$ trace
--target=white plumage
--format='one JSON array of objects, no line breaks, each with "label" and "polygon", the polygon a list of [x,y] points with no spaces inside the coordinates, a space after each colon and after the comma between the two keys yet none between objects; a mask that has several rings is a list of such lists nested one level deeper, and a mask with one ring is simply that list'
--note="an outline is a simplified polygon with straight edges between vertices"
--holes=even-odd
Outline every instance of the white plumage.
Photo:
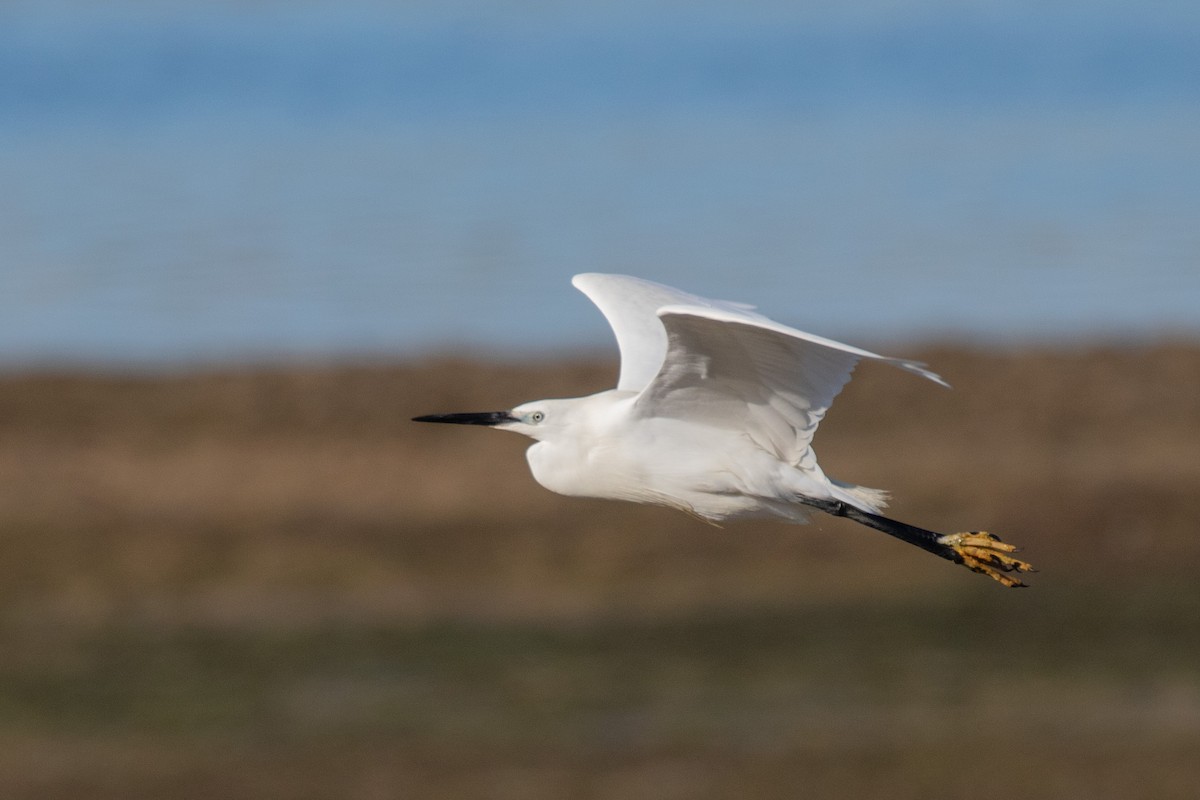
[{"label": "white plumage", "polygon": [[988,574],[1007,585],[1022,585],[1005,573],[1030,569],[1007,555],[1014,548],[983,532],[944,536],[878,516],[887,499],[886,492],[829,479],[819,467],[811,442],[818,426],[860,360],[881,361],[947,386],[921,363],[888,357],[781,325],[744,304],[711,300],[631,276],[592,273],[577,275],[572,282],[596,304],[611,324],[622,356],[617,388],[580,398],[532,401],[505,412],[442,414],[418,417],[418,421],[487,425],[524,434],[536,440],[526,453],[533,475],[542,486],[561,494],[658,504],[678,508],[712,522],[752,516],[775,516],[801,523],[815,509],[850,518]]}]

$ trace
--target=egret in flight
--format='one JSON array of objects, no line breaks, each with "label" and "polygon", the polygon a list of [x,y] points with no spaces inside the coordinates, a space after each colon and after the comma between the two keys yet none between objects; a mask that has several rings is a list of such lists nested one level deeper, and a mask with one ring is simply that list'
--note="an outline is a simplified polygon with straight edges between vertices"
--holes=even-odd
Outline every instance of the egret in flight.
[{"label": "egret in flight", "polygon": [[741,303],[710,300],[633,276],[590,273],[575,276],[572,283],[597,305],[614,330],[621,356],[618,387],[581,398],[536,400],[505,411],[436,414],[416,417],[415,421],[489,426],[520,433],[536,440],[526,453],[532,474],[543,487],[563,495],[623,500],[674,507],[714,524],[738,518],[771,516],[804,523],[814,510],[853,520],[988,576],[1008,587],[1025,586],[1016,575],[1033,568],[1011,555],[1015,548],[983,530],[943,535],[882,516],[888,493],[831,479],[819,467],[811,442],[818,426],[859,360],[882,361],[947,387],[940,377],[914,361],[890,358],[778,324]]}]

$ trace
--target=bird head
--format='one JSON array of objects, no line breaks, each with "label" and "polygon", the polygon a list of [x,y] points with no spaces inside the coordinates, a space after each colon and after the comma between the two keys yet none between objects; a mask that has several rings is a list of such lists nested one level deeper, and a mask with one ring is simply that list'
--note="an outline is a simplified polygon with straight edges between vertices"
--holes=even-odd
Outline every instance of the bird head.
[{"label": "bird head", "polygon": [[543,400],[526,403],[506,411],[445,413],[414,417],[412,421],[439,423],[477,425],[512,431],[540,440],[558,427],[560,414],[555,411],[556,401]]}]

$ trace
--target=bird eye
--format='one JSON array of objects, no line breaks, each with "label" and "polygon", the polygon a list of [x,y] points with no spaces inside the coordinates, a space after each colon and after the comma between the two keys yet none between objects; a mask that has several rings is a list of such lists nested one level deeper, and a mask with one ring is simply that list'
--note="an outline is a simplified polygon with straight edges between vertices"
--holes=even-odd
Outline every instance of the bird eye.
[{"label": "bird eye", "polygon": [[537,424],[542,422],[545,418],[545,414],[541,411],[535,411],[530,414],[528,418],[531,423]]}]

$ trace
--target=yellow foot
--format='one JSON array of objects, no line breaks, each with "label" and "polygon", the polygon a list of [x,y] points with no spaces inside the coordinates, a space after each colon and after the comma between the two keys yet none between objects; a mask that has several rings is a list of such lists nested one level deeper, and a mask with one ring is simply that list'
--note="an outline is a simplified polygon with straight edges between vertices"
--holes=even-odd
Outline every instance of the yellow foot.
[{"label": "yellow foot", "polygon": [[1017,551],[1015,546],[1002,542],[998,537],[983,531],[943,535],[938,541],[953,550],[957,556],[956,560],[971,570],[988,576],[1009,588],[1027,586],[1017,577],[1008,573],[1034,572],[1032,565],[1008,555]]}]

